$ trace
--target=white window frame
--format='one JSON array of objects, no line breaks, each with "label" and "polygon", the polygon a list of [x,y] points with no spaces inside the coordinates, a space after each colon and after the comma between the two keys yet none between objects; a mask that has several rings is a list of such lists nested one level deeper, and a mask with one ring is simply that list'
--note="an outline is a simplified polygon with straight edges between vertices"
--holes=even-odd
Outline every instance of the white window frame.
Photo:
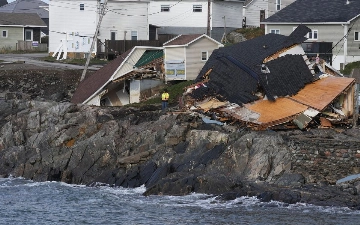
[{"label": "white window frame", "polygon": [[[131,31],[131,40],[138,40],[138,31]],[[135,37],[137,38],[134,38]]]},{"label": "white window frame", "polygon": [[202,5],[193,5],[193,12],[202,12]]},{"label": "white window frame", "polygon": [[270,33],[279,34],[280,34],[280,29],[270,29]]},{"label": "white window frame", "polygon": [[[8,30],[2,30],[1,35],[2,38],[8,38]],[[5,31],[5,35],[4,37],[4,33]]]},{"label": "white window frame", "polygon": [[161,12],[170,12],[170,5],[161,5]]},{"label": "white window frame", "polygon": [[[201,61],[207,61],[208,59],[208,51],[201,51]],[[204,52],[205,54],[205,59],[204,56]]]},{"label": "white window frame", "polygon": [[85,4],[84,3],[80,3],[79,8],[80,6],[80,11],[84,11],[85,7]]},{"label": "white window frame", "polygon": [[[318,30],[311,29],[311,33],[310,31],[306,36],[309,40],[318,40]],[[316,39],[315,37],[316,34]]]},{"label": "white window frame", "polygon": [[276,0],[276,8],[275,6],[276,11],[280,11],[281,9],[281,0]]},{"label": "white window frame", "polygon": [[354,34],[354,41],[360,41],[360,32],[359,31],[355,31]]},{"label": "white window frame", "polygon": [[[33,30],[27,29],[25,29],[24,32],[24,40],[27,41],[33,41]],[[31,39],[27,39],[26,37],[26,33],[29,32],[31,33]]]}]

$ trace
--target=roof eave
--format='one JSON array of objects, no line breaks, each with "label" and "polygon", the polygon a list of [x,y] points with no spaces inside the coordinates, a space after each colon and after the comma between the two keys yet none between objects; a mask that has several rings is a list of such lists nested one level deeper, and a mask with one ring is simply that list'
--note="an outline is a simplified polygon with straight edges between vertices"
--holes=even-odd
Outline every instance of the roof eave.
[{"label": "roof eave", "polygon": [[181,36],[182,34],[179,35],[171,39],[164,43],[163,42],[163,46],[164,46],[174,40]]},{"label": "roof eave", "polygon": [[343,22],[262,22],[259,24],[270,25],[291,25],[308,24],[319,24],[317,25],[326,24],[340,25],[345,24],[350,24],[350,21],[345,21]]},{"label": "roof eave", "polygon": [[348,23],[349,23],[356,19],[360,17],[360,14],[358,14],[358,15],[349,20]]},{"label": "roof eave", "polygon": [[45,27],[45,28],[48,26],[44,25],[17,25],[11,24],[13,25],[1,25],[0,23],[0,27]]},{"label": "roof eave", "polygon": [[186,44],[185,46],[187,46],[203,37],[204,37],[210,40],[218,45],[222,45],[223,46],[221,43],[212,38],[205,34],[204,34],[200,36]]}]

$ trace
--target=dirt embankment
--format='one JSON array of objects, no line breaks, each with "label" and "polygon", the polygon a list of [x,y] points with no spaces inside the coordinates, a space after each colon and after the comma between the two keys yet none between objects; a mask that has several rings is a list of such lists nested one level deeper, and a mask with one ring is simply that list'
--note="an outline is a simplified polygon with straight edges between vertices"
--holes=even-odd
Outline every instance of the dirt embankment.
[{"label": "dirt embankment", "polygon": [[0,64],[0,98],[5,99],[38,99],[51,100],[59,102],[70,101],[71,97],[75,90],[79,82],[83,70],[68,70],[52,69],[26,64]]}]

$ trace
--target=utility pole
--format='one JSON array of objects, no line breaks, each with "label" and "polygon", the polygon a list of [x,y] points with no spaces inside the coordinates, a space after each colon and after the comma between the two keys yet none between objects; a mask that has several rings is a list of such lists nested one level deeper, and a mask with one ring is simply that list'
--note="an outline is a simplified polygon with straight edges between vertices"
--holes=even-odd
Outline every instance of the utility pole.
[{"label": "utility pole", "polygon": [[[98,21],[95,33],[93,37],[92,45],[91,46],[87,59],[82,75],[80,79],[81,82],[85,77],[89,64],[91,57],[92,52],[95,45],[96,40],[97,42],[97,37],[100,27],[102,19],[105,14],[105,11],[107,3],[108,0],[104,0],[104,2],[102,5],[100,2],[99,10],[100,12],[99,21]],[[99,2],[102,1],[100,0],[99,0]]]},{"label": "utility pole", "polygon": [[221,17],[224,19],[224,27],[223,42],[226,43],[227,43],[226,32],[226,17],[225,16]]},{"label": "utility pole", "polygon": [[211,8],[211,0],[208,0],[208,8],[207,23],[207,34],[208,36],[212,35],[210,33],[210,24],[211,16],[210,12]]}]

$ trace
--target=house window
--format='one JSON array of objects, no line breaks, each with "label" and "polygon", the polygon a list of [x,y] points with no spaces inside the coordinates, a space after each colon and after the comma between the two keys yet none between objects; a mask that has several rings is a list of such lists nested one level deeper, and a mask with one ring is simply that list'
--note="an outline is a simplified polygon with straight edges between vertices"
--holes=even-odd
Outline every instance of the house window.
[{"label": "house window", "polygon": [[80,10],[83,11],[84,9],[84,4],[80,4]]},{"label": "house window", "polygon": [[281,10],[281,0],[276,0],[276,9],[277,11]]},{"label": "house window", "polygon": [[33,39],[33,34],[32,30],[25,30],[25,41],[32,41]]},{"label": "house window", "polygon": [[356,41],[360,41],[359,37],[359,33],[360,32],[356,31],[354,33],[354,40]]},{"label": "house window", "polygon": [[138,32],[136,31],[131,31],[131,40],[138,40]]},{"label": "house window", "polygon": [[170,10],[170,5],[161,5],[161,12],[169,12]]},{"label": "house window", "polygon": [[206,61],[208,58],[208,52],[207,51],[205,52],[201,52],[201,59],[202,61]]},{"label": "house window", "polygon": [[2,32],[2,36],[0,37],[7,38],[8,36],[8,31],[7,30],[3,30]]},{"label": "house window", "polygon": [[193,12],[202,12],[202,5],[193,5]]},{"label": "house window", "polygon": [[118,32],[114,31],[110,31],[110,40],[112,41],[116,40],[116,33]]},{"label": "house window", "polygon": [[279,34],[280,34],[280,30],[278,29],[272,29],[271,28],[270,33]]},{"label": "house window", "polygon": [[317,40],[318,38],[318,30],[310,30],[312,31],[307,34],[307,38],[311,40]]}]

